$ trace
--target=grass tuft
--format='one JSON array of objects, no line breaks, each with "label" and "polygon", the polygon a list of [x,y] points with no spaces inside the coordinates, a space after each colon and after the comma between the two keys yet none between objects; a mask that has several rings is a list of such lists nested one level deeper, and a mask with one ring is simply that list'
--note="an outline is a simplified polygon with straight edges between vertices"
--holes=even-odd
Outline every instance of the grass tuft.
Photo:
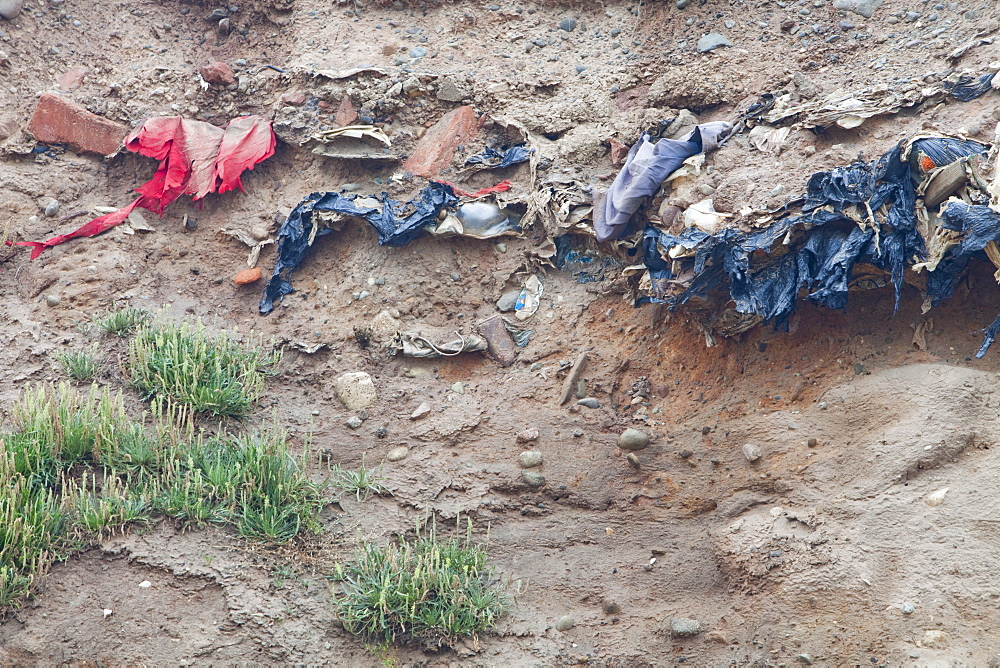
[{"label": "grass tuft", "polygon": [[91,351],[71,351],[58,354],[57,359],[65,374],[77,382],[86,382],[91,380],[97,375],[98,367],[95,353],[92,349]]},{"label": "grass tuft", "polygon": [[123,307],[104,312],[93,317],[93,323],[101,332],[121,337],[131,334],[151,321],[152,315],[148,310],[132,307]]},{"label": "grass tuft", "polygon": [[13,408],[13,429],[0,435],[0,610],[18,606],[53,560],[64,558],[96,541],[164,516],[178,519],[186,525],[214,523],[230,526],[246,538],[283,544],[306,531],[319,530],[318,515],[324,504],[323,487],[310,481],[304,472],[309,453],[293,457],[282,433],[276,429],[260,434],[243,435],[195,436],[189,414],[153,403],[152,425],[146,425],[148,414],[135,421],[125,412],[122,396],[93,385],[85,392],[64,384],[27,389]]},{"label": "grass tuft", "polygon": [[426,645],[451,646],[466,636],[476,640],[478,633],[492,629],[512,604],[505,583],[494,577],[494,570],[487,565],[486,545],[472,543],[472,525],[470,520],[464,539],[454,538],[443,540],[438,537],[435,525],[419,527],[413,540],[403,539],[384,548],[366,540],[357,549],[354,563],[337,566],[336,579],[341,582],[343,593],[336,597],[336,611],[347,631],[364,637],[368,642],[420,642]]},{"label": "grass tuft", "polygon": [[391,494],[390,490],[382,484],[385,480],[381,465],[372,469],[367,469],[362,458],[362,464],[360,469],[356,471],[346,470],[337,465],[332,472],[332,484],[347,493],[355,495],[358,501],[365,501],[373,495]]},{"label": "grass tuft", "polygon": [[128,368],[132,383],[148,398],[159,397],[188,406],[198,412],[219,416],[243,417],[247,415],[262,392],[265,377],[274,374],[281,357],[280,351],[268,353],[259,347],[245,347],[224,332],[209,333],[204,325],[180,324],[151,325],[140,330],[130,344]]}]

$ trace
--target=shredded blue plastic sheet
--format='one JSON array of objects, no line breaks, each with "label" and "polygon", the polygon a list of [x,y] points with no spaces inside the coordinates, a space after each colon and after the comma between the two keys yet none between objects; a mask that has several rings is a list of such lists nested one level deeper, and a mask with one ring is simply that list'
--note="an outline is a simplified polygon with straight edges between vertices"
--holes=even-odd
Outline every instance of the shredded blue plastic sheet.
[{"label": "shredded blue plastic sheet", "polygon": [[987,73],[978,77],[968,76],[963,76],[955,83],[946,83],[945,88],[950,95],[961,101],[969,101],[977,98],[983,95],[992,88],[992,82],[997,73]]},{"label": "shredded blue plastic sheet", "polygon": [[419,236],[425,228],[437,222],[439,212],[444,208],[456,205],[459,199],[450,185],[433,181],[421,191],[418,198],[408,202],[393,201],[385,192],[375,198],[381,206],[359,206],[356,201],[361,196],[330,192],[311,194],[294,208],[278,232],[278,258],[273,275],[266,286],[259,307],[260,314],[269,314],[274,308],[275,302],[294,291],[291,282],[291,275],[303,262],[313,245],[311,241],[332,231],[328,228],[314,229],[313,211],[334,212],[359,218],[369,223],[377,232],[380,245],[403,246]]},{"label": "shredded blue plastic sheet", "polygon": [[[697,298],[709,298],[715,291],[726,290],[738,313],[755,315],[783,330],[801,295],[817,304],[836,309],[845,309],[855,264],[865,263],[890,273],[898,310],[904,270],[912,263],[927,258],[924,240],[917,230],[916,202],[918,181],[909,162],[900,159],[906,143],[901,143],[876,161],[861,162],[812,175],[799,212],[790,212],[762,229],[746,232],[728,228],[711,235],[692,226],[676,236],[647,225],[641,251],[653,285],[652,294],[637,301],[663,303],[675,308]],[[950,297],[972,258],[993,241],[1000,243],[1000,216],[985,205],[952,201],[941,206],[942,225],[961,234],[961,242],[950,248],[927,278],[927,295],[935,304]],[[979,142],[941,137],[913,140],[910,155],[925,156],[940,166],[969,155],[987,152],[988,146]],[[694,252],[694,258],[682,260],[678,277],[674,275],[667,253],[676,246]],[[1000,332],[1000,317],[984,331],[986,338],[977,356],[981,357]],[[682,278],[685,288],[677,294],[669,294],[669,288]],[[871,217],[884,206],[886,213],[882,221]],[[861,217],[861,225],[847,213]]]},{"label": "shredded blue plastic sheet", "polygon": [[646,132],[629,151],[624,165],[607,192],[594,206],[594,226],[596,239],[601,242],[622,238],[630,232],[629,225],[634,215],[647,198],[656,194],[665,180],[690,157],[717,147],[720,140],[732,130],[732,125],[725,122],[713,122],[696,126],[690,135],[683,140],[661,139],[654,143]]},{"label": "shredded blue plastic sheet", "polygon": [[504,150],[498,150],[494,148],[488,147],[478,154],[469,157],[466,161],[465,165],[477,165],[485,168],[494,169],[504,168],[524,162],[529,159],[531,151],[523,145],[517,145]]}]

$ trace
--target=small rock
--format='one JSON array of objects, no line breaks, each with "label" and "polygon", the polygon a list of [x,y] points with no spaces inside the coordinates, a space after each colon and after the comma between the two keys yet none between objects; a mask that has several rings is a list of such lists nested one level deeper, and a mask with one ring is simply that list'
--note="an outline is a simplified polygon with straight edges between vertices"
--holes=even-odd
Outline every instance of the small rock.
[{"label": "small rock", "polygon": [[431,410],[431,406],[427,402],[423,402],[411,413],[410,418],[412,420],[418,420],[428,415]]},{"label": "small rock", "polygon": [[138,586],[142,589],[147,589],[151,587],[151,582],[147,580],[143,580]]},{"label": "small rock", "polygon": [[57,215],[60,209],[60,204],[57,200],[53,200],[47,204],[44,209],[44,215],[49,217],[53,217]]},{"label": "small rock", "polygon": [[521,294],[521,290],[514,290],[503,294],[496,303],[497,309],[502,312],[510,312],[514,311],[517,300]]},{"label": "small rock", "polygon": [[949,639],[949,635],[947,632],[940,630],[925,630],[919,646],[931,648],[945,648]]},{"label": "small rock", "polygon": [[410,58],[421,58],[427,56],[427,49],[418,46],[410,49],[408,54]]},{"label": "small rock", "polygon": [[742,445],[742,451],[744,456],[748,462],[755,462],[762,457],[761,449],[756,445],[749,443]]},{"label": "small rock", "polygon": [[626,459],[630,466],[636,469],[641,469],[641,462],[636,454],[631,452],[626,455]]},{"label": "small rock", "polygon": [[814,661],[813,657],[807,653],[797,655],[796,660],[806,665],[813,665]]},{"label": "small rock", "polygon": [[807,99],[811,99],[817,96],[820,92],[819,88],[811,79],[801,72],[796,72],[793,76],[793,83],[802,98]]},{"label": "small rock", "polygon": [[706,641],[714,642],[722,644],[729,644],[729,641],[725,633],[719,630],[712,630],[707,633],[705,637]]},{"label": "small rock", "polygon": [[377,401],[377,393],[371,377],[367,372],[350,372],[341,375],[335,381],[335,387],[338,397],[348,410],[354,411],[366,408]]},{"label": "small rock", "polygon": [[692,637],[698,635],[701,630],[701,623],[696,620],[680,618],[672,618],[670,624],[670,635],[675,638]]},{"label": "small rock", "polygon": [[571,32],[574,31],[577,23],[575,18],[571,17],[564,17],[559,23],[559,28],[567,32]]},{"label": "small rock", "polygon": [[242,270],[236,274],[233,280],[236,285],[244,285],[253,283],[261,279],[262,275],[262,271],[259,267],[257,267]]},{"label": "small rock", "polygon": [[538,429],[533,427],[524,430],[517,434],[516,439],[518,443],[524,443],[534,441],[539,438],[540,434]]},{"label": "small rock", "polygon": [[731,41],[723,35],[719,33],[708,33],[700,38],[697,43],[696,48],[699,53],[705,53],[721,47],[728,47],[732,46]]},{"label": "small rock", "polygon": [[606,601],[602,605],[602,612],[607,615],[616,615],[621,613],[621,607],[617,603]]},{"label": "small rock", "polygon": [[458,381],[451,386],[451,391],[457,394],[464,394],[464,384],[460,381]]},{"label": "small rock", "polygon": [[600,402],[595,398],[591,397],[587,397],[577,401],[577,405],[583,406],[594,409],[600,408]]},{"label": "small rock", "polygon": [[354,430],[358,429],[362,426],[363,422],[358,416],[352,416],[346,421],[346,425],[350,428]]},{"label": "small rock", "polygon": [[685,9],[688,5],[688,0],[676,0],[675,5],[677,9],[681,10]]},{"label": "small rock", "polygon": [[11,20],[15,19],[21,11],[25,0],[0,0],[0,14],[4,19]]},{"label": "small rock", "polygon": [[236,83],[235,74],[227,64],[217,61],[204,66],[199,70],[202,77],[207,83],[212,84],[226,86],[232,85]]},{"label": "small rock", "polygon": [[881,6],[884,0],[834,0],[833,5],[835,9],[851,11],[866,18],[871,18],[876,10]]},{"label": "small rock", "polygon": [[941,506],[949,490],[947,487],[936,491],[927,495],[924,500],[927,505],[933,507]]},{"label": "small rock", "polygon": [[457,82],[454,77],[445,76],[440,79],[436,93],[436,96],[439,100],[457,103],[468,97],[468,91]]},{"label": "small rock", "polygon": [[618,443],[619,447],[624,450],[640,450],[646,448],[651,441],[651,437],[644,432],[633,428],[628,428],[620,435]]},{"label": "small rock", "polygon": [[914,604],[909,602],[902,603],[901,609],[902,613],[908,615],[914,613],[916,608]]},{"label": "small rock", "polygon": [[543,454],[537,451],[525,451],[519,454],[519,459],[521,467],[525,469],[537,467],[543,463]]},{"label": "small rock", "polygon": [[563,616],[557,621],[556,625],[556,629],[563,632],[567,631],[573,628],[575,624],[574,619],[570,616]]},{"label": "small rock", "polygon": [[487,348],[490,355],[500,366],[510,366],[516,359],[517,351],[515,343],[502,317],[497,314],[480,324],[480,331],[487,344]]},{"label": "small rock", "polygon": [[59,297],[55,295],[50,294],[45,297],[45,301],[48,306],[53,307],[58,306],[61,301]]},{"label": "small rock", "polygon": [[807,441],[807,446],[811,448],[816,447],[818,444],[818,440],[815,438],[809,438]]},{"label": "small rock", "polygon": [[544,475],[526,470],[521,470],[521,480],[531,488],[540,488],[546,484],[546,479]]},{"label": "small rock", "polygon": [[405,459],[408,454],[408,448],[405,446],[399,446],[390,450],[385,459],[390,462],[396,462]]}]

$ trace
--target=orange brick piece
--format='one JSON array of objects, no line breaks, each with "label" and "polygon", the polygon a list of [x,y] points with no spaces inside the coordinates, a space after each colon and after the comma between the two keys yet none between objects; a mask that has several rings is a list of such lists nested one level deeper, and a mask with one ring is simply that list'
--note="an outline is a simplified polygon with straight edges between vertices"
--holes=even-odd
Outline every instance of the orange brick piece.
[{"label": "orange brick piece", "polygon": [[434,126],[430,128],[419,142],[404,166],[406,170],[418,176],[429,178],[437,176],[443,169],[449,166],[459,145],[466,145],[474,139],[480,128],[482,123],[471,106],[462,106],[451,111],[441,118]]},{"label": "orange brick piece", "polygon": [[128,129],[123,125],[96,115],[80,106],[52,93],[43,93],[26,129],[39,141],[48,144],[66,144],[75,151],[95,153],[107,156],[120,149]]},{"label": "orange brick piece", "polygon": [[251,269],[245,269],[237,273],[234,279],[234,283],[238,285],[244,285],[253,283],[261,279],[262,275],[262,271],[258,266]]}]

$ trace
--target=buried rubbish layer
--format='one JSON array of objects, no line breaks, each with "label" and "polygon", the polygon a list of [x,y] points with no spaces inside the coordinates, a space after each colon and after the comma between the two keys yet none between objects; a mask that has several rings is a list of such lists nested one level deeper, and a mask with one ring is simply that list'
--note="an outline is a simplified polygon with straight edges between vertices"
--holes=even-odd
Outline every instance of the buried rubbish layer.
[{"label": "buried rubbish layer", "polygon": [[[664,303],[674,307],[704,305],[708,313],[703,322],[710,343],[713,332],[728,335],[740,333],[761,322],[770,321],[783,330],[800,297],[830,308],[845,309],[850,290],[891,284],[895,289],[897,309],[905,270],[926,271],[925,309],[951,297],[971,258],[990,259],[1000,268],[1000,207],[990,201],[997,185],[988,186],[982,172],[989,145],[961,138],[922,135],[902,142],[877,160],[852,164],[811,175],[805,195],[772,217],[709,233],[693,225],[674,235],[648,224],[642,239],[643,260],[648,276],[647,292],[636,303]],[[961,171],[966,177],[945,187],[946,202],[926,206],[924,197],[938,176],[948,169]],[[985,340],[977,355],[981,357],[1000,331],[1000,317],[985,332]]]}]

